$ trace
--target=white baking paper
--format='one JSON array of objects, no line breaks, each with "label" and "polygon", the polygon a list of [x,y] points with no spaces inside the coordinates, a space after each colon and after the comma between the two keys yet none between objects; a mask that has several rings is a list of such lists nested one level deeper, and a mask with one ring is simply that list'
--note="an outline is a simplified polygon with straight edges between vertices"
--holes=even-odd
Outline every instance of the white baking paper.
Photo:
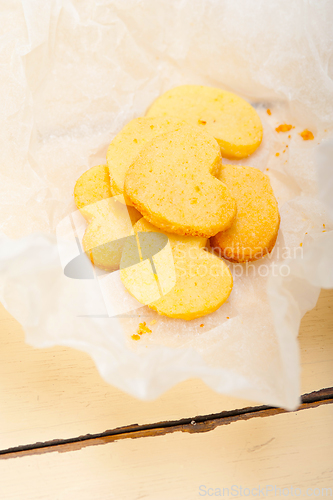
[{"label": "white baking paper", "polygon": [[[331,1],[187,0],[85,0],[24,0],[0,3],[0,76],[1,102],[0,157],[0,298],[7,309],[23,325],[28,343],[37,347],[57,345],[70,346],[90,353],[101,374],[108,382],[141,399],[153,399],[178,382],[189,377],[199,377],[218,392],[292,409],[298,405],[300,369],[297,336],[301,317],[315,305],[321,287],[333,287],[332,127],[333,123],[333,7]],[[76,179],[88,168],[105,162],[106,149],[115,134],[131,119],[142,115],[154,99],[169,88],[184,83],[209,85],[235,91],[256,107],[264,126],[264,142],[251,157],[238,163],[255,166],[269,175],[280,207],[281,227],[276,247],[272,255],[250,265],[229,265],[234,275],[234,288],[228,301],[214,314],[189,322],[161,317],[146,307],[139,307],[128,297],[116,304],[111,295],[106,299],[105,275],[91,279],[71,279],[65,275],[63,258],[78,251],[70,238],[56,238],[57,226],[74,212],[73,189]],[[141,322],[145,322],[153,332],[142,335],[140,341],[131,340]],[[112,279],[119,292],[118,298],[127,294],[115,272]],[[283,123],[294,125],[290,133],[277,133],[274,128]],[[313,131],[314,140],[304,141],[299,134],[304,128]]]}]

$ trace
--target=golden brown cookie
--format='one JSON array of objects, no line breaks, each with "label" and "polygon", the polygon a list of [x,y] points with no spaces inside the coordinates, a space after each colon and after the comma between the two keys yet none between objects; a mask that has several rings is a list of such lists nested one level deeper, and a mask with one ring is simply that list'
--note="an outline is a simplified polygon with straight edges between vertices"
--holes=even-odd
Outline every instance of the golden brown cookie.
[{"label": "golden brown cookie", "polygon": [[[168,244],[158,253],[154,254],[155,240],[155,235],[162,232],[143,218],[135,224],[134,229],[138,239],[141,243],[141,255],[152,256],[152,261],[148,258],[142,258],[140,263],[128,267],[128,262],[132,257],[125,254],[130,253],[131,248],[124,249],[126,264],[120,271],[121,280],[128,291],[140,302],[147,305],[158,313],[169,317],[190,320],[206,315],[215,311],[228,299],[233,283],[232,277],[228,267],[223,260],[205,250],[206,238],[180,236],[164,232],[168,238]],[[149,240],[140,238],[144,232],[151,236],[151,249]]]},{"label": "golden brown cookie", "polygon": [[79,209],[101,200],[112,196],[110,188],[109,170],[107,165],[97,165],[84,172],[76,182],[74,190],[74,200],[77,207]]},{"label": "golden brown cookie", "polygon": [[164,116],[172,116],[180,118],[209,132],[217,141],[221,149],[222,156],[231,159],[239,159],[247,157],[255,151],[262,141],[263,129],[259,116],[253,107],[243,99],[235,94],[215,88],[197,85],[183,85],[170,90],[158,97],[146,113],[147,117]]},{"label": "golden brown cookie", "polygon": [[236,212],[236,206],[228,188],[214,176],[219,173],[222,163],[219,146],[213,137],[195,127],[183,126],[179,130],[155,137],[147,146],[143,148],[128,170],[125,179],[125,193],[131,200],[133,205],[151,223],[163,230],[177,234],[209,237],[228,228],[231,224]]},{"label": "golden brown cookie", "polygon": [[[107,162],[110,172],[111,190],[113,195],[124,194],[124,184],[126,172],[141,150],[145,145],[155,137],[161,134],[177,130],[186,123],[184,121],[173,117],[158,117],[154,118],[143,117],[134,119],[123,128],[111,142],[107,151]],[[126,199],[127,204],[131,205],[130,200]]]},{"label": "golden brown cookie", "polygon": [[124,200],[119,202],[118,197],[114,197],[101,200],[96,203],[82,207],[81,212],[89,222],[82,241],[83,248],[91,260],[94,265],[102,269],[112,271],[119,269],[122,252],[127,237],[133,233],[133,224],[142,217],[133,207],[126,206]]},{"label": "golden brown cookie", "polygon": [[236,201],[237,205],[237,214],[231,227],[225,231],[219,233],[210,239],[211,247],[221,256],[235,262],[253,261],[272,251],[277,237],[280,220],[278,206],[270,182],[269,177],[256,168],[244,166],[223,165],[218,178],[227,185]]},{"label": "golden brown cookie", "polygon": [[133,234],[132,225],[142,217],[134,207],[125,207],[123,198],[119,200],[111,197],[109,171],[107,165],[99,165],[91,168],[79,177],[76,183],[74,190],[74,200],[81,213],[90,223],[85,232],[83,239],[83,248],[90,258],[94,265],[105,270],[113,271],[119,268],[122,250],[124,243],[120,238]]}]

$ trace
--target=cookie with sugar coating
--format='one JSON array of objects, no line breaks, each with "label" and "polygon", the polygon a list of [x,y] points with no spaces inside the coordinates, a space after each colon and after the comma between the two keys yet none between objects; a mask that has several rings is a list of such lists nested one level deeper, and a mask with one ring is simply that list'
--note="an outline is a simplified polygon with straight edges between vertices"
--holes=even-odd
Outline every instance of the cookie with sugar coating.
[{"label": "cookie with sugar coating", "polygon": [[150,117],[159,116],[173,116],[181,118],[193,125],[199,126],[215,137],[221,149],[222,156],[231,159],[239,159],[247,157],[257,149],[262,140],[263,130],[260,118],[254,108],[247,102],[236,94],[212,87],[196,85],[184,85],[173,88],[157,98],[148,110],[146,116]]},{"label": "cookie with sugar coating", "polygon": [[278,206],[270,182],[269,177],[256,168],[236,165],[223,165],[218,178],[228,186],[237,203],[237,213],[233,223],[229,229],[214,236],[210,241],[211,247],[223,257],[234,262],[254,261],[271,252],[276,242],[280,221]]},{"label": "cookie with sugar coating", "polygon": [[118,197],[112,197],[110,187],[109,168],[105,165],[99,165],[91,168],[82,174],[75,184],[74,193],[75,204],[89,223],[85,232],[82,243],[85,251],[90,258],[93,264],[102,269],[113,271],[119,269],[124,241],[120,239],[133,233],[133,224],[143,216],[133,207],[127,207],[124,203],[123,198],[119,200]]},{"label": "cookie with sugar coating", "polygon": [[[110,173],[111,191],[113,195],[124,194],[124,183],[126,173],[129,167],[138,155],[144,146],[155,137],[161,134],[177,130],[181,127],[186,124],[183,120],[173,117],[141,117],[132,120],[119,132],[109,145],[106,158]],[[126,204],[131,205],[131,201],[126,198]]]},{"label": "cookie with sugar coating", "polygon": [[[206,238],[182,236],[164,232],[168,238],[172,256],[167,259],[163,258],[162,252],[156,254],[152,257],[154,268],[148,259],[130,267],[126,265],[120,272],[121,280],[126,288],[138,301],[161,314],[173,318],[189,320],[201,317],[217,310],[228,298],[232,289],[233,283],[232,277],[228,267],[223,260],[205,250]],[[143,218],[135,224],[134,228],[139,240],[142,233],[155,234],[161,231]],[[173,287],[169,286],[164,294],[165,283],[170,283],[173,279]],[[141,254],[152,254],[145,249],[141,247]],[[126,253],[126,246],[123,252]]]},{"label": "cookie with sugar coating", "polygon": [[134,207],[152,224],[168,232],[184,235],[201,236],[207,238],[227,229],[231,224],[236,212],[236,204],[227,186],[215,177],[219,172],[222,164],[222,160],[219,147],[215,139],[204,131],[187,125],[176,131],[157,136],[143,148],[128,170],[125,179],[125,193],[130,199]]}]

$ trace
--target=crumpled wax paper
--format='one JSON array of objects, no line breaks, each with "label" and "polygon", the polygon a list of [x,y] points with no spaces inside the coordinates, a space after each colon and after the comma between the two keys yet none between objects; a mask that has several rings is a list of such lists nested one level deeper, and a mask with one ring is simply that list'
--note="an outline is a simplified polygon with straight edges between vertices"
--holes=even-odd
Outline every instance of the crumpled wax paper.
[{"label": "crumpled wax paper", "polygon": [[[11,314],[23,325],[28,343],[37,347],[61,345],[74,347],[90,353],[105,380],[140,399],[155,398],[176,383],[189,377],[199,377],[218,392],[292,409],[298,405],[300,369],[297,336],[301,317],[315,305],[321,287],[333,287],[332,125],[333,113],[333,7],[331,1],[199,0],[140,0],[23,1],[1,2],[0,79],[1,96],[0,201],[0,299]],[[168,89],[184,83],[211,85],[236,92],[255,106],[264,124],[264,142],[250,158],[235,163],[255,166],[269,175],[280,207],[281,227],[273,255],[255,263],[246,270],[246,266],[231,267],[234,277],[234,288],[228,301],[215,314],[190,322],[160,317],[146,307],[118,316],[110,316],[97,279],[71,279],[65,276],[60,256],[70,252],[69,243],[55,239],[58,224],[74,211],[73,190],[76,179],[88,168],[105,162],[106,149],[115,134],[131,119],[142,115],[155,98]],[[142,335],[140,342],[130,339],[141,321],[155,321],[151,334]],[[283,122],[295,126],[289,133],[276,133],[275,128]],[[299,134],[305,127],[314,133],[314,140],[304,141]]]}]

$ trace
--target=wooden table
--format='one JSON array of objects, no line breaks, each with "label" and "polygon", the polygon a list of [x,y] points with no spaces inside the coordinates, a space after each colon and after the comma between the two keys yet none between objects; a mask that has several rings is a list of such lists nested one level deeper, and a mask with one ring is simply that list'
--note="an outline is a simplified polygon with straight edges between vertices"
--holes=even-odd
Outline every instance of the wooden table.
[{"label": "wooden table", "polygon": [[176,386],[154,402],[139,401],[110,386],[101,379],[91,359],[83,353],[69,348],[34,349],[24,343],[24,334],[19,324],[0,305],[0,500],[18,499],[23,500],[83,500],[186,499],[226,497],[249,496],[253,497],[290,496],[333,496],[333,366],[333,320],[332,307],[333,291],[322,291],[317,307],[304,317],[299,337],[301,350],[303,402],[299,410],[289,413],[279,409],[255,406],[250,402],[216,394],[199,380],[189,380]]}]

